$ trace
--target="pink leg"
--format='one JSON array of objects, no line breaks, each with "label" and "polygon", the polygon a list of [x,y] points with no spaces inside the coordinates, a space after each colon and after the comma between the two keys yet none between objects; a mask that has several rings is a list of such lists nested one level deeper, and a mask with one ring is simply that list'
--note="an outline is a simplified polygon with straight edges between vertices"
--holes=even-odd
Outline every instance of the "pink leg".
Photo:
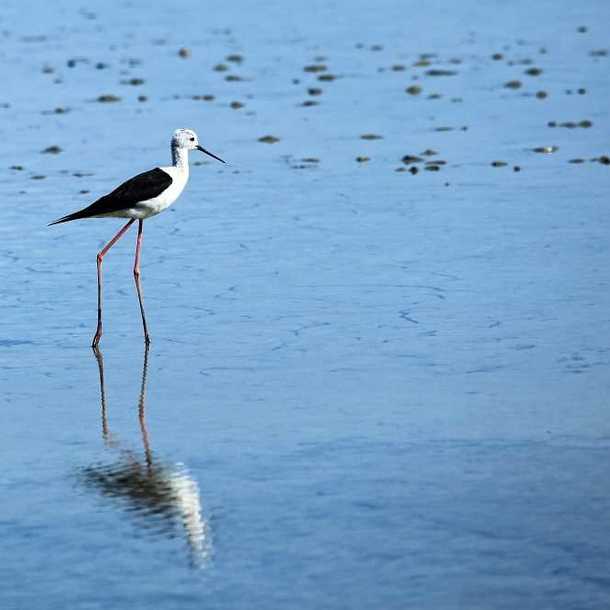
[{"label": "pink leg", "polygon": [[97,270],[98,292],[98,310],[97,329],[92,342],[92,347],[97,348],[102,335],[102,266],[103,258],[108,251],[124,234],[135,220],[136,219],[131,219],[116,234],[97,255]]},{"label": "pink leg", "polygon": [[143,231],[143,220],[139,220],[135,259],[133,271],[138,297],[141,314],[142,319],[146,345],[149,345],[151,340],[148,332],[143,302],[140,278],[140,266],[141,250]]}]

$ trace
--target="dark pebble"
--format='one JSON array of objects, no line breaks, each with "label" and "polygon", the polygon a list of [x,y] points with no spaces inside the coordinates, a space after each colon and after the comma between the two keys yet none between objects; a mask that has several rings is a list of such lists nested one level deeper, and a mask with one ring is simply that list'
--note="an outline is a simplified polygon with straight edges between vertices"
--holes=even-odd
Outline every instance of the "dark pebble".
[{"label": "dark pebble", "polygon": [[41,151],[41,153],[46,154],[58,154],[62,152],[62,150],[59,146],[55,145],[53,145],[48,147]]},{"label": "dark pebble", "polygon": [[368,162],[370,159],[370,157],[366,156],[359,156],[355,158],[357,162],[360,163]]},{"label": "dark pebble", "polygon": [[585,26],[580,26],[577,28],[577,32],[582,33],[586,33],[588,30],[589,29]]},{"label": "dark pebble", "polygon": [[505,88],[515,89],[519,89],[522,85],[522,83],[518,80],[511,80],[507,82],[504,85]]},{"label": "dark pebble", "polygon": [[521,167],[517,165],[513,166],[513,171],[515,172],[519,172],[521,171]]},{"label": "dark pebble", "polygon": [[610,165],[610,157],[606,155],[603,155],[598,158],[599,163],[603,164],[604,165]]},{"label": "dark pebble", "polygon": [[597,49],[599,50],[594,50],[590,52],[590,56],[595,57],[604,57],[608,55],[608,50],[606,49]]},{"label": "dark pebble", "polygon": [[258,139],[259,142],[272,144],[278,142],[279,138],[276,137],[271,135],[267,135],[259,138]]},{"label": "dark pebble", "polygon": [[453,70],[439,69],[431,69],[426,71],[426,75],[431,76],[450,76],[458,74],[458,72]]},{"label": "dark pebble", "polygon": [[121,100],[120,96],[116,96],[111,94],[103,94],[105,95],[100,95],[97,99],[98,102],[103,103],[108,103],[117,102]]},{"label": "dark pebble", "polygon": [[535,97],[539,99],[543,99],[547,98],[548,95],[546,91],[540,90],[542,91],[537,91],[535,95],[537,96]]},{"label": "dark pebble", "polygon": [[12,170],[21,171],[25,168],[21,165],[13,165],[9,167]]},{"label": "dark pebble", "polygon": [[332,81],[336,79],[336,76],[331,74],[323,74],[319,76],[318,75],[318,80],[323,81]]},{"label": "dark pebble", "polygon": [[424,160],[420,157],[415,155],[406,155],[401,158],[402,162],[406,165],[422,162]]},{"label": "dark pebble", "polygon": [[584,163],[584,159],[580,158],[573,158],[575,159],[571,159],[567,162],[574,164],[579,164]]},{"label": "dark pebble", "polygon": [[308,65],[303,68],[305,72],[315,73],[324,72],[327,70],[327,66],[324,64],[311,64],[313,65]]},{"label": "dark pebble", "polygon": [[420,86],[416,85],[411,85],[405,89],[406,93],[407,93],[411,95],[418,95],[422,92],[422,88]]},{"label": "dark pebble", "polygon": [[360,138],[366,140],[376,140],[381,139],[384,137],[379,135],[370,133],[366,133],[361,135]]},{"label": "dark pebble", "polygon": [[190,49],[186,48],[182,47],[184,48],[180,48],[178,52],[179,57],[183,58],[184,59],[191,57],[191,53]]},{"label": "dark pebble", "polygon": [[32,178],[30,179],[35,180],[42,180],[46,178],[46,176],[44,175],[34,175],[30,177]]},{"label": "dark pebble", "polygon": [[240,76],[234,75],[227,75],[225,78],[226,81],[233,82],[241,81],[243,80]]},{"label": "dark pebble", "polygon": [[492,161],[491,164],[494,167],[503,167],[507,165],[507,162],[501,161]]},{"label": "dark pebble", "polygon": [[503,54],[499,53],[495,53],[491,56],[492,60],[497,61],[501,60],[504,58]]},{"label": "dark pebble", "polygon": [[411,166],[408,171],[412,174],[414,175],[418,173],[419,169],[415,166]]},{"label": "dark pebble", "polygon": [[395,64],[391,66],[392,71],[403,71],[407,68],[402,64]]},{"label": "dark pebble", "polygon": [[428,171],[439,171],[441,166],[432,164],[433,165],[425,165],[424,169]]},{"label": "dark pebble", "polygon": [[231,54],[225,57],[226,61],[227,61],[240,64],[243,62],[243,56],[239,54]]},{"label": "dark pebble", "polygon": [[239,109],[243,107],[244,105],[244,104],[238,101],[233,101],[230,103],[230,107],[233,109]]},{"label": "dark pebble", "polygon": [[101,62],[97,62],[94,67],[98,70],[106,69],[109,66],[105,63]]},{"label": "dark pebble", "polygon": [[302,158],[301,161],[305,163],[319,163],[319,159],[317,158],[312,157],[308,157],[306,158]]},{"label": "dark pebble", "polygon": [[308,90],[307,90],[309,95],[316,96],[321,95],[323,91],[319,88],[308,88]]},{"label": "dark pebble", "polygon": [[229,69],[227,65],[222,63],[218,63],[220,64],[216,64],[213,68],[214,71],[223,72],[228,70]]},{"label": "dark pebble", "polygon": [[195,95],[191,98],[194,100],[211,101],[215,100],[215,95],[206,94],[202,94],[204,95]]},{"label": "dark pebble", "polygon": [[434,156],[439,154],[438,151],[436,151],[432,149],[426,149],[420,154],[423,156]]},{"label": "dark pebble", "polygon": [[533,152],[545,154],[550,154],[555,152],[560,149],[559,148],[558,146],[545,146],[541,147],[536,147],[532,149]]},{"label": "dark pebble", "polygon": [[583,95],[586,94],[586,89],[584,88],[579,88],[577,91],[577,92],[579,95]]},{"label": "dark pebble", "polygon": [[147,96],[143,95],[139,95],[137,99],[138,99],[139,102],[146,102],[148,100]]},{"label": "dark pebble", "polygon": [[542,73],[542,69],[535,67],[534,67],[526,69],[524,73],[530,76],[537,76],[541,74]]},{"label": "dark pebble", "polygon": [[314,100],[307,100],[300,104],[300,106],[307,107],[315,106],[319,105],[319,102]]}]

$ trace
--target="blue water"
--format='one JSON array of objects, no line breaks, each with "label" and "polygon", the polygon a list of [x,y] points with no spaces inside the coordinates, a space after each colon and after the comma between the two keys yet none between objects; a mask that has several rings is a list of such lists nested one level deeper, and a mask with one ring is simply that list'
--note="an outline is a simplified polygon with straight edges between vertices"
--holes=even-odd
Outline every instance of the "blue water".
[{"label": "blue water", "polygon": [[[2,433],[0,607],[4,609],[176,608],[597,609],[610,605],[608,513],[610,438],[609,167],[598,160],[609,153],[608,3],[535,2],[284,2],[79,3],[4,3],[0,11],[3,89],[0,95],[0,191],[0,370]],[[100,359],[88,348],[96,325],[95,254],[121,224],[97,219],[47,228],[47,222],[88,204],[134,173],[168,162],[171,130],[185,126],[196,129],[204,146],[229,161],[228,167],[192,154],[191,182],[175,207],[145,224],[142,268],[146,309],[153,342],[146,355],[131,271],[135,232],[118,243],[105,260],[105,332]],[[402,160],[406,154],[422,157],[413,176]],[[325,72],[304,72],[304,66],[324,64]],[[96,100],[110,93],[122,99],[107,104]],[[268,134],[280,139],[274,145],[257,141]],[[423,89],[417,96],[404,91],[414,83]],[[423,168],[438,159],[437,172]]]}]

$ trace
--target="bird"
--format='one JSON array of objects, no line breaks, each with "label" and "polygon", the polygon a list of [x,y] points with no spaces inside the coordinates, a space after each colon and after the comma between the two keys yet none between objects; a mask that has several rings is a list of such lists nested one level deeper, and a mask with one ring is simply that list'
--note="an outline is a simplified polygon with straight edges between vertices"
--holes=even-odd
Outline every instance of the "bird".
[{"label": "bird", "polygon": [[102,265],[104,257],[116,242],[124,235],[134,222],[138,219],[138,229],[133,271],[143,326],[145,342],[147,346],[151,341],[146,320],[143,302],[140,277],[140,264],[143,233],[143,221],[158,214],[173,204],[181,194],[185,187],[189,177],[188,153],[192,150],[198,150],[223,163],[226,161],[200,146],[197,134],[191,129],[181,128],[174,131],[171,140],[171,149],[172,165],[156,167],[132,177],[85,208],[62,217],[50,223],[49,226],[80,219],[114,217],[130,219],[97,254],[97,327],[91,346],[97,349],[103,332],[102,315]]}]

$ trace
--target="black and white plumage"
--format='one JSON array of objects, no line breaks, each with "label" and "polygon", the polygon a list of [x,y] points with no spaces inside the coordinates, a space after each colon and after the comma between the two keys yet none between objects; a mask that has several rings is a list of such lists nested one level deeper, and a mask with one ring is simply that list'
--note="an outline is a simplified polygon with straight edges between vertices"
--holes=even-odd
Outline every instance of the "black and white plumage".
[{"label": "black and white plumage", "polygon": [[102,334],[102,278],[101,267],[103,258],[107,252],[123,235],[135,220],[139,221],[138,233],[135,257],[134,274],[140,307],[146,343],[150,342],[143,306],[140,281],[140,257],[143,227],[143,220],[160,213],[174,203],[185,188],[189,175],[188,152],[192,150],[198,150],[224,163],[224,161],[200,146],[195,132],[189,129],[179,129],[174,132],[171,142],[172,165],[153,169],[139,174],[123,183],[110,193],[100,198],[85,208],[57,219],[51,225],[87,218],[115,217],[130,219],[97,255],[98,283],[98,323],[92,346],[97,348]]}]

